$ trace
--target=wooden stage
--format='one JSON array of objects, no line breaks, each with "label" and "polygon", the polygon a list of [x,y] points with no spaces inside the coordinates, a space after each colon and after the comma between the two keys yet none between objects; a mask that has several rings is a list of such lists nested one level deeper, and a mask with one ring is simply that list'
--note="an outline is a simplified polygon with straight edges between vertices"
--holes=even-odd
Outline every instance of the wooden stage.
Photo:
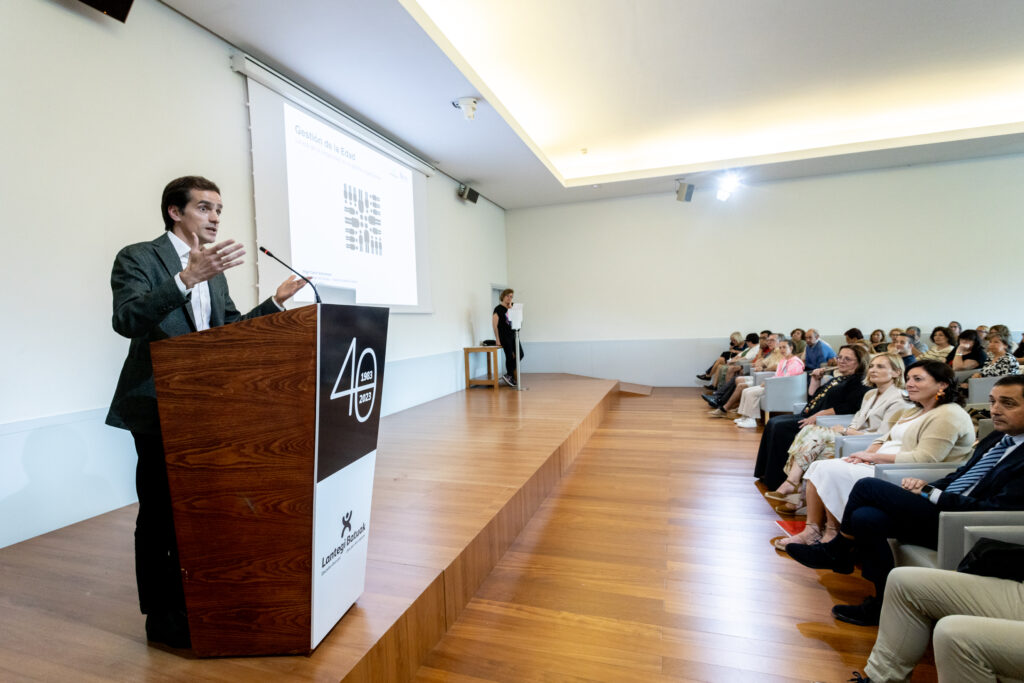
[{"label": "wooden stage", "polygon": [[146,646],[143,616],[138,613],[132,550],[135,504],[0,550],[0,680],[18,679],[65,680],[238,680],[260,678],[307,680],[408,680],[457,616],[580,451],[615,399],[617,382],[563,375],[525,375],[526,391],[476,389],[459,392],[382,419],[373,496],[366,592],[311,656],[197,659],[186,653]]},{"label": "wooden stage", "polygon": [[[223,681],[253,680],[446,681],[846,681],[853,669],[862,670],[876,631],[835,622],[828,613],[833,603],[859,601],[869,590],[862,578],[808,570],[770,548],[777,518],[750,477],[759,434],[709,417],[696,389],[656,389],[650,394],[617,392],[615,382],[564,375],[525,375],[526,392],[479,388],[460,392],[383,419],[373,502],[367,592],[310,657],[296,656],[209,659],[147,645],[137,605],[132,560],[133,505],[0,551],[0,680],[158,680]],[[929,661],[915,671],[914,681],[935,681],[934,665]]]}]

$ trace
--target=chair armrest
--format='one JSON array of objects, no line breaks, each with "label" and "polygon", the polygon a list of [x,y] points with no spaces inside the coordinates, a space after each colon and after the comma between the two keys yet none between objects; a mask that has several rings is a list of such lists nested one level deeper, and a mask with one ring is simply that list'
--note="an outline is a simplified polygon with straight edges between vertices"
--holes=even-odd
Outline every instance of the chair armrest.
[{"label": "chair armrest", "polygon": [[847,457],[853,453],[861,451],[867,448],[874,440],[878,438],[878,434],[866,434],[862,435],[836,435],[835,440],[835,453],[837,458]]},{"label": "chair armrest", "polygon": [[847,427],[851,423],[854,416],[853,414],[849,414],[845,415],[830,415],[818,417],[815,424],[826,427],[839,426]]},{"label": "chair armrest", "polygon": [[1024,511],[999,511],[942,512],[939,516],[938,549],[938,568],[943,569],[955,570],[959,563],[970,547],[965,548],[964,536],[966,527],[974,527],[973,533],[978,533],[979,528],[986,527],[1024,526]]},{"label": "chair armrest", "polygon": [[946,463],[892,463],[875,465],[874,476],[894,484],[899,485],[902,479],[909,477],[921,479],[928,481],[933,481],[955,470],[961,463]]},{"label": "chair armrest", "polygon": [[787,412],[791,410],[794,402],[805,397],[807,384],[806,375],[801,374],[792,376],[772,377],[765,380],[765,392],[761,404],[762,409],[767,412]]},{"label": "chair armrest", "polygon": [[966,381],[974,374],[978,373],[980,371],[980,367],[971,369],[955,371],[956,380],[958,384]]}]

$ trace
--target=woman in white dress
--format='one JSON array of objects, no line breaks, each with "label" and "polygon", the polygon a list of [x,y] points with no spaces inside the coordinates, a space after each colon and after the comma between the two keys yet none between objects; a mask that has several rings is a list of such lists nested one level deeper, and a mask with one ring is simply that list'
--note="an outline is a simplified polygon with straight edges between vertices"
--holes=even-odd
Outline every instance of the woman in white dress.
[{"label": "woman in white dress", "polygon": [[799,543],[828,542],[838,533],[839,522],[852,486],[861,478],[874,476],[873,464],[899,462],[960,462],[969,455],[975,436],[970,417],[960,404],[962,400],[956,388],[955,374],[949,366],[939,361],[922,361],[911,366],[906,372],[906,388],[909,399],[918,406],[892,417],[887,437],[878,439],[865,450],[839,460],[820,460],[812,463],[805,476],[807,482],[807,526],[803,532],[786,540],[786,544]]},{"label": "woman in white dress", "polygon": [[808,425],[801,429],[789,449],[789,458],[785,467],[787,478],[779,488],[765,494],[767,498],[784,502],[783,512],[795,511],[804,505],[801,489],[804,474],[814,461],[835,458],[835,436],[842,435],[876,434],[880,438],[886,436],[891,417],[911,407],[903,395],[905,367],[899,354],[886,352],[871,357],[864,380],[864,385],[874,387],[864,397],[860,408],[848,426],[823,427],[819,425]]}]

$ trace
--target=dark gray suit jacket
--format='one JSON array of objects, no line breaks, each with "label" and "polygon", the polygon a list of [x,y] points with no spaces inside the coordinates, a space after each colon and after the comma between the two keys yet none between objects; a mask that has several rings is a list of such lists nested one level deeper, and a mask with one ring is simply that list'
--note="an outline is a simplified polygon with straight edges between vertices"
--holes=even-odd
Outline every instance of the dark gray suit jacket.
[{"label": "dark gray suit jacket", "polygon": [[[132,339],[106,420],[107,425],[147,434],[159,434],[159,423],[149,343],[197,331],[189,297],[179,291],[173,276],[182,270],[179,257],[167,233],[151,241],[129,245],[118,253],[112,269],[111,284],[113,295],[113,328],[118,334]],[[222,273],[208,281],[211,303],[211,328],[279,311],[270,298],[245,315],[240,314],[229,296],[227,282]]]}]

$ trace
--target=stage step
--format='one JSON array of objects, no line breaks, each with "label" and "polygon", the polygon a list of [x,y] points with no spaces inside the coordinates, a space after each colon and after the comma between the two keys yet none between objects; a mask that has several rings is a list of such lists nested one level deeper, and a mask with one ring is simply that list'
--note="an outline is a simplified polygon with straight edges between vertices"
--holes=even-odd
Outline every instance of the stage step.
[{"label": "stage step", "polygon": [[650,396],[653,390],[651,386],[623,382],[619,382],[619,392],[624,394],[642,396]]}]

